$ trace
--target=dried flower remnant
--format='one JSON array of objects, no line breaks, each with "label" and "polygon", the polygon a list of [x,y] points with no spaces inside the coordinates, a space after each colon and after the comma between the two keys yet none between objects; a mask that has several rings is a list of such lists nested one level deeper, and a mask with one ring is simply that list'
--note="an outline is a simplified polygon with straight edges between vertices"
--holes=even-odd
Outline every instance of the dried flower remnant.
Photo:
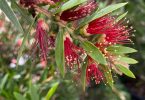
[{"label": "dried flower remnant", "polygon": [[46,61],[47,60],[48,48],[49,47],[48,38],[46,30],[48,28],[46,24],[43,19],[39,19],[37,23],[36,32],[35,37],[35,41],[32,47],[34,47],[32,49],[38,48],[37,47],[37,45],[40,49],[40,54],[42,58],[42,59]]},{"label": "dried flower remnant", "polygon": [[68,21],[72,21],[80,19],[87,16],[88,15],[92,14],[93,11],[97,8],[97,4],[95,0],[90,0],[85,4],[83,4],[77,7],[72,8],[63,12],[62,13],[60,17],[61,20]]}]

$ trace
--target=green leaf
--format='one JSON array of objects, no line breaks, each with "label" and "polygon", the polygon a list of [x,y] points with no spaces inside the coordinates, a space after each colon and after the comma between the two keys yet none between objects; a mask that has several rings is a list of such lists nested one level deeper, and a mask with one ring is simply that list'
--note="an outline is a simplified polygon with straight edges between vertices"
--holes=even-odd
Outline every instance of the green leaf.
[{"label": "green leaf", "polygon": [[12,2],[13,7],[16,8],[16,9],[21,15],[24,20],[25,18],[25,22],[26,20],[28,24],[31,24],[33,20],[27,15],[29,14],[26,9],[24,9],[19,5],[14,1],[16,0],[11,0]]},{"label": "green leaf", "polygon": [[6,74],[3,78],[0,83],[0,88],[2,91],[8,79],[9,74]]},{"label": "green leaf", "polygon": [[125,67],[121,65],[116,65],[119,70],[127,76],[132,77],[130,78],[135,78],[135,76],[130,70]]},{"label": "green leaf", "polygon": [[124,54],[137,52],[138,51],[134,49],[129,47],[122,46],[116,45],[118,46],[111,46],[107,48],[107,52],[108,51],[112,53],[119,54]]},{"label": "green leaf", "polygon": [[27,40],[31,30],[32,29],[35,22],[36,16],[33,21],[29,27],[27,32],[28,33],[24,34],[24,38],[22,42],[22,44],[19,50],[17,60],[17,66],[19,61],[19,60],[22,55],[24,50],[25,44]]},{"label": "green leaf", "polygon": [[119,4],[114,4],[106,7],[106,8],[101,9],[100,11],[96,11],[95,13],[88,17],[84,19],[80,22],[79,28],[82,27],[88,23],[96,19],[101,17],[114,11],[126,5],[128,3],[117,3]]},{"label": "green leaf", "polygon": [[64,59],[65,61],[64,54],[64,44],[63,35],[63,31],[61,28],[58,34],[57,33],[56,42],[55,54],[55,58],[56,62],[58,68],[60,72],[63,77],[65,76],[65,63]]},{"label": "green leaf", "polygon": [[88,59],[87,57],[84,61],[82,68],[81,75],[81,80],[83,89],[85,92],[86,84],[86,72],[88,63]]},{"label": "green leaf", "polygon": [[57,83],[54,83],[50,90],[48,92],[45,98],[45,100],[50,100],[50,99],[55,92],[59,84],[59,82],[55,82]]},{"label": "green leaf", "polygon": [[101,52],[95,45],[88,41],[83,41],[82,44],[82,46],[91,58],[93,59],[98,63],[106,65],[107,64],[106,60]]},{"label": "green leaf", "polygon": [[126,16],[128,12],[125,13],[119,16],[116,20],[116,22],[119,22],[121,20]]},{"label": "green leaf", "polygon": [[9,3],[5,0],[0,0],[0,8],[6,15],[11,21],[20,32],[24,33],[23,29],[18,20],[16,16],[13,11],[8,4]]},{"label": "green leaf", "polygon": [[46,80],[48,77],[49,70],[47,66],[43,71],[42,76],[41,74],[40,82]]},{"label": "green leaf", "polygon": [[27,100],[27,99],[23,97],[24,96],[18,93],[14,92],[14,97],[15,95],[16,100]]},{"label": "green leaf", "polygon": [[76,6],[82,3],[88,1],[86,0],[69,0],[69,1],[63,4],[56,12],[57,13],[62,12]]},{"label": "green leaf", "polygon": [[108,85],[112,88],[114,84],[112,83],[114,82],[112,76],[112,74],[109,68],[107,67],[109,66],[101,66],[100,70],[101,68],[104,74],[104,76],[106,80],[107,85]]},{"label": "green leaf", "polygon": [[30,92],[31,100],[39,100],[39,98],[38,89],[36,88],[37,87],[31,84],[30,87]]},{"label": "green leaf", "polygon": [[121,57],[117,59],[119,60],[118,61],[124,62],[128,64],[135,64],[139,62],[134,59],[126,57]]}]

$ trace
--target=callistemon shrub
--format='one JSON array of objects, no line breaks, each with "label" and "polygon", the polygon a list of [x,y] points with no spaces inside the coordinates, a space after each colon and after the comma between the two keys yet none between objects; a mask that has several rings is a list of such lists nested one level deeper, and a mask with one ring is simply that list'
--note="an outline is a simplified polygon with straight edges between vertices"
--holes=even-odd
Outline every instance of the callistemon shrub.
[{"label": "callistemon shrub", "polygon": [[[128,26],[128,21],[125,19],[126,13],[115,15],[114,16],[114,12],[127,4],[128,3],[120,3],[106,6],[108,7],[100,8],[99,3],[94,0],[20,0],[18,4],[21,7],[26,10],[31,10],[28,15],[22,12],[22,17],[27,19],[30,27],[26,29],[21,26],[14,14],[11,8],[5,8],[9,10],[4,10],[5,6],[2,6],[1,4],[7,4],[5,0],[1,0],[0,2],[0,7],[14,24],[19,31],[24,34],[24,37],[19,53],[17,61],[22,55],[26,41],[29,41],[29,35],[33,38],[34,42],[31,45],[31,51],[32,55],[35,55],[35,59],[33,56],[31,59],[35,60],[37,56],[40,62],[45,62],[47,65],[47,67],[52,66],[49,64],[54,64],[57,72],[62,78],[68,77],[66,73],[70,73],[72,77],[71,79],[85,88],[87,86],[91,86],[91,82],[98,84],[104,84],[112,87],[114,83],[113,79],[115,74],[122,75],[127,75],[128,77],[135,78],[135,76],[129,68],[132,64],[136,64],[137,61],[129,57],[128,58],[128,54],[136,52],[136,50],[126,46],[130,45],[134,45],[132,39],[134,30],[131,25]],[[30,34],[33,28],[34,34]],[[30,15],[34,17],[29,20]],[[25,34],[23,30],[27,30]],[[17,10],[20,11],[21,9]]]}]

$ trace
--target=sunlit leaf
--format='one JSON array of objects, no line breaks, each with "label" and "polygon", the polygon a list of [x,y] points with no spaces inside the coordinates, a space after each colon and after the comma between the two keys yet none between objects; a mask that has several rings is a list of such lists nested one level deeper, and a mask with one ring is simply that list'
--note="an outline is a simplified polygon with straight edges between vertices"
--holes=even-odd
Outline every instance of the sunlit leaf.
[{"label": "sunlit leaf", "polygon": [[48,92],[45,98],[45,100],[51,100],[51,98],[55,92],[59,84],[59,82],[55,82],[57,83],[54,83],[50,90]]},{"label": "sunlit leaf", "polygon": [[124,62],[128,64],[135,64],[139,62],[134,59],[126,57],[121,57],[117,59],[119,60],[118,61]]},{"label": "sunlit leaf", "polygon": [[129,47],[121,46],[111,46],[107,48],[107,52],[108,51],[112,53],[119,54],[124,54],[137,52],[138,51],[134,49]]},{"label": "sunlit leaf", "polygon": [[116,65],[119,70],[126,75],[132,78],[135,78],[135,76],[130,70],[125,67],[121,65]]}]

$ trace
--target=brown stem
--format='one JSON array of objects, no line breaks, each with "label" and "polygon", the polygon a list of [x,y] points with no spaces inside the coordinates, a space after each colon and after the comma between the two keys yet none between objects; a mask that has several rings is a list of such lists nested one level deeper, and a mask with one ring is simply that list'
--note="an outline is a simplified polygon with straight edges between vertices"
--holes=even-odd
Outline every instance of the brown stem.
[{"label": "brown stem", "polygon": [[47,10],[40,7],[36,5],[33,6],[36,11],[40,13],[42,13],[48,17],[51,18],[51,16],[54,16],[52,13],[47,11]]}]

